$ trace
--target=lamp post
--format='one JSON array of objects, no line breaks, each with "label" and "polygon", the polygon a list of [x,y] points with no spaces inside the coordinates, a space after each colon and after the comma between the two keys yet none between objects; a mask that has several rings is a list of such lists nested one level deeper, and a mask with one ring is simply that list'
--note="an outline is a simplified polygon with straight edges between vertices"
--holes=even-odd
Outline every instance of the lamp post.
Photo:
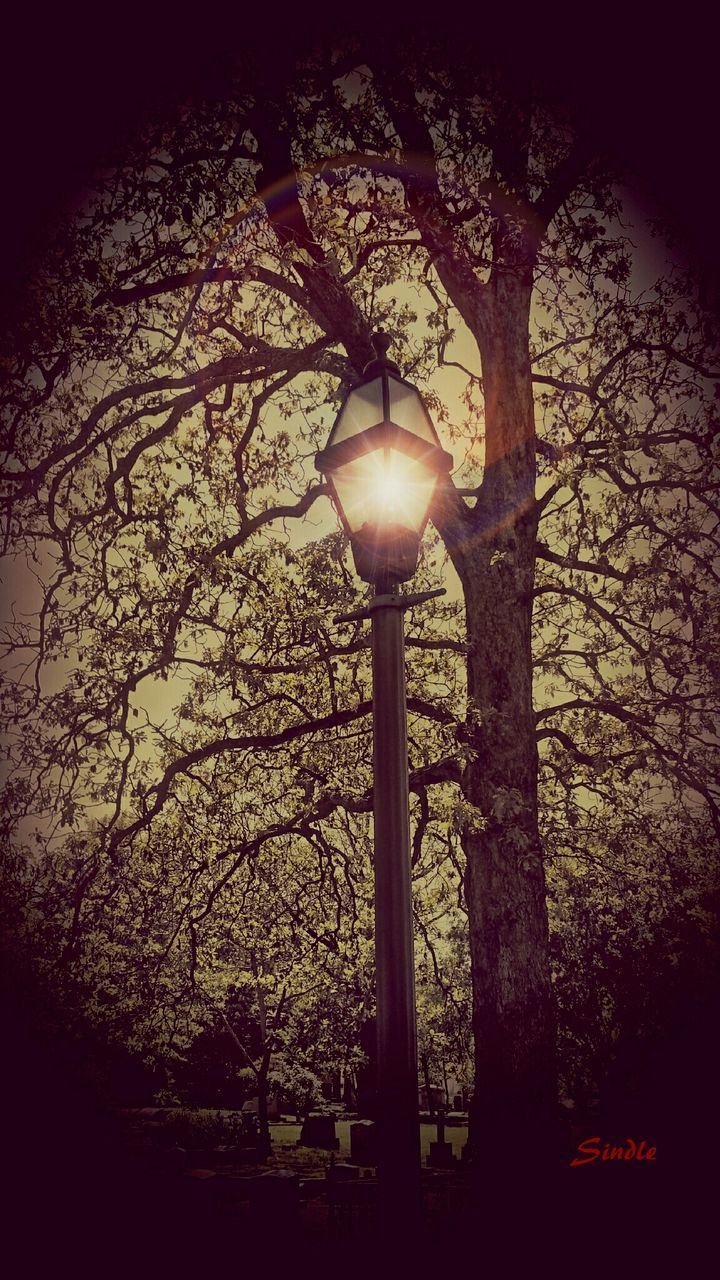
[{"label": "lamp post", "polygon": [[418,1215],[420,1164],[410,842],[408,764],[403,621],[403,610],[443,591],[401,596],[397,586],[415,574],[421,538],[438,476],[451,470],[452,457],[443,450],[418,390],[401,377],[398,367],[387,358],[390,337],[380,331],[372,337],[376,355],[343,402],[325,448],[316,457],[316,467],[327,478],[336,508],[349,536],[358,575],[376,588],[369,606],[335,620],[372,619],[375,933],[376,959],[378,1180],[381,1214],[396,1226]]}]

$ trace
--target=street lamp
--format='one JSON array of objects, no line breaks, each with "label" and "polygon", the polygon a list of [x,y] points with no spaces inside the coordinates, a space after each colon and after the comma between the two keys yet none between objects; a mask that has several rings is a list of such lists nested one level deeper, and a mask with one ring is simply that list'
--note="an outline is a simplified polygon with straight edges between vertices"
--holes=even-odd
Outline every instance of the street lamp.
[{"label": "street lamp", "polygon": [[444,591],[399,595],[396,587],[415,573],[422,534],[438,478],[452,467],[452,456],[444,451],[418,390],[401,377],[398,367],[387,357],[390,338],[380,331],[372,337],[376,355],[342,403],[325,448],[316,457],[316,467],[327,479],[338,513],[349,536],[358,575],[375,587],[376,594],[367,607],[336,619],[336,622],[372,618],[375,926],[376,961],[378,1182],[381,1214],[395,1227],[417,1215],[420,1197],[420,1161],[409,808],[408,761],[403,619],[404,609]]},{"label": "street lamp", "polygon": [[339,514],[351,542],[357,572],[361,578],[381,588],[411,579],[416,570],[420,542],[438,475],[450,470],[454,460],[443,448],[418,390],[401,377],[398,366],[387,358],[390,336],[380,331],[372,339],[377,357],[366,366],[362,380],[347,394],[333,426],[326,447],[316,457],[316,468],[326,476]]}]

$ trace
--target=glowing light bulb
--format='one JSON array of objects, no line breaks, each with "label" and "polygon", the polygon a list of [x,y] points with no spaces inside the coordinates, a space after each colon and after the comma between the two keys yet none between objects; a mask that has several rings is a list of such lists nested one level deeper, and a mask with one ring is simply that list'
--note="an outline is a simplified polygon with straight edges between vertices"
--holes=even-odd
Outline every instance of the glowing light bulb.
[{"label": "glowing light bulb", "polygon": [[378,498],[381,505],[389,511],[395,510],[402,502],[406,486],[400,476],[391,468],[386,468],[380,478],[378,489]]},{"label": "glowing light bulb", "polygon": [[429,506],[436,478],[435,473],[421,463],[393,449],[387,457],[382,450],[374,450],[355,459],[334,474],[334,483],[351,529],[358,530],[365,525],[388,526],[399,526],[409,529],[421,528],[424,516]]}]

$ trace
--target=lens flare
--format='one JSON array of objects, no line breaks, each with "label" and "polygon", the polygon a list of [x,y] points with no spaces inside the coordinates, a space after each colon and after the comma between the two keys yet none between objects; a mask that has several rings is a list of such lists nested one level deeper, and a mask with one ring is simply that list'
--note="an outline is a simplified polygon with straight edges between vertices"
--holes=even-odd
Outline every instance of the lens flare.
[{"label": "lens flare", "polygon": [[399,510],[409,498],[407,478],[404,478],[388,465],[378,478],[375,499],[379,514],[385,518],[395,520]]},{"label": "lens flare", "polygon": [[400,526],[420,534],[427,515],[437,475],[422,463],[395,450],[374,450],[339,468],[333,475],[333,484],[351,530],[356,531],[368,524],[378,527],[387,526]]}]

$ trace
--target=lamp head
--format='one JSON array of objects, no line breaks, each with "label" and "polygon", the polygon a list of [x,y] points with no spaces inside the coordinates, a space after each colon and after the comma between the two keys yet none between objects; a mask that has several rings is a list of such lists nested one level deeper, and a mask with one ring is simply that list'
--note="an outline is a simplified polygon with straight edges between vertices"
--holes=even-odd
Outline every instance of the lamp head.
[{"label": "lamp head", "polygon": [[386,356],[391,339],[381,330],[372,336],[375,356],[365,368],[361,381],[349,391],[337,416],[325,448],[316,457],[316,468],[326,476],[337,508],[350,539],[358,575],[368,582],[402,582],[413,576],[416,569],[421,536],[426,522],[438,476],[452,468],[452,458],[443,448],[418,390],[401,377],[398,366]]}]

